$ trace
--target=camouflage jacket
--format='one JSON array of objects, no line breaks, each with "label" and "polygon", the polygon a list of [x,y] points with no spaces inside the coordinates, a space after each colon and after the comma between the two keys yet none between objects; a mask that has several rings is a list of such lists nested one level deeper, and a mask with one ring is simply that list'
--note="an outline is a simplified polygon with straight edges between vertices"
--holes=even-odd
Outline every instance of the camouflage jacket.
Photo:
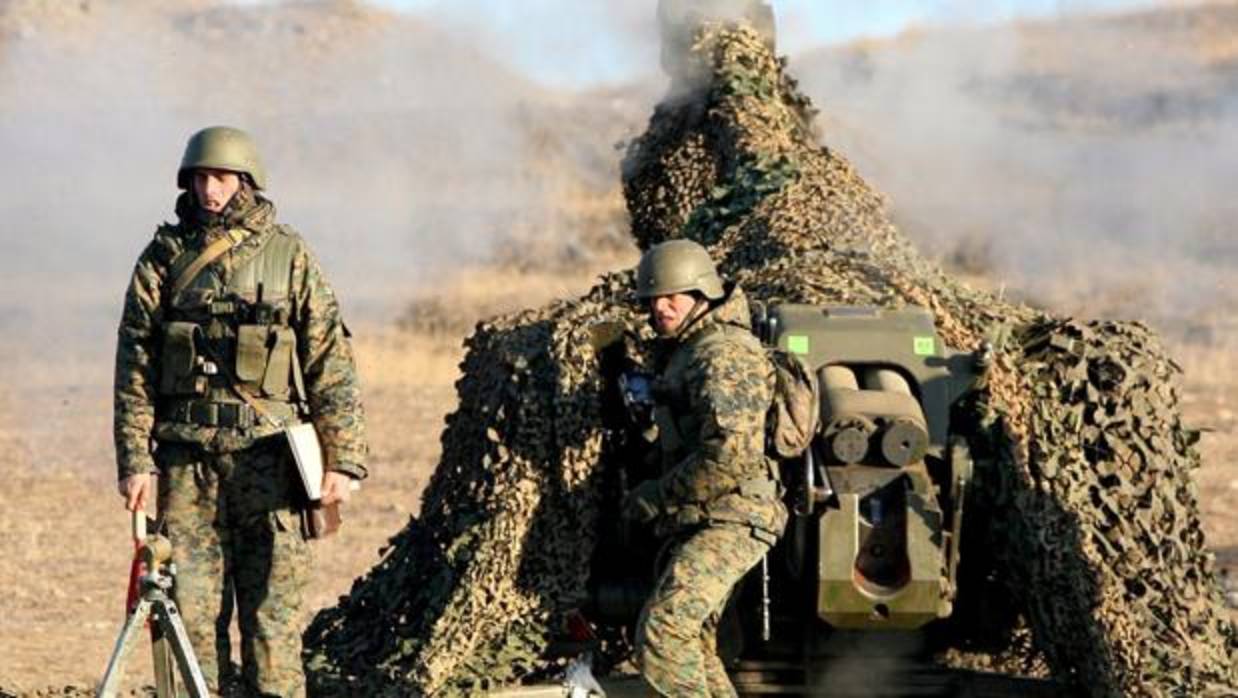
[{"label": "camouflage jacket", "polygon": [[659,487],[668,513],[658,525],[662,533],[711,521],[741,523],[774,535],[780,534],[788,517],[779,497],[776,464],[765,455],[766,417],[775,389],[774,370],[758,340],[751,334],[749,306],[741,289],[734,288],[722,302],[663,347],[659,376],[654,384],[655,412],[664,467]]},{"label": "camouflage jacket", "polygon": [[[128,288],[118,334],[114,391],[114,434],[119,478],[153,470],[158,442],[195,443],[212,452],[240,451],[281,428],[266,421],[219,423],[184,417],[192,406],[198,415],[223,405],[235,410],[243,400],[233,387],[248,371],[237,355],[253,354],[237,338],[245,329],[237,315],[219,315],[218,308],[253,308],[254,297],[226,296],[241,285],[240,275],[277,280],[283,291],[278,311],[279,325],[249,325],[264,331],[259,340],[248,345],[261,353],[256,374],[272,373],[266,362],[268,347],[287,346],[287,360],[279,364],[283,372],[270,390],[259,381],[260,406],[290,423],[309,416],[321,439],[327,468],[359,478],[366,477],[364,420],[355,363],[335,296],[307,245],[289,226],[276,225],[274,204],[243,187],[223,213],[215,216],[197,208],[185,194],[177,201],[178,224],[162,224],[138,260]],[[206,358],[222,360],[228,365],[214,375],[192,376],[197,393],[186,399],[182,391],[169,390],[171,366],[182,362],[202,364],[204,356],[179,359],[170,348],[170,335],[188,326],[193,331],[184,346],[208,345]],[[172,287],[176,277],[211,241],[234,230],[244,239],[197,275],[194,283],[173,299]],[[281,249],[282,270],[270,270],[271,248]],[[200,297],[196,312],[184,299]]]}]

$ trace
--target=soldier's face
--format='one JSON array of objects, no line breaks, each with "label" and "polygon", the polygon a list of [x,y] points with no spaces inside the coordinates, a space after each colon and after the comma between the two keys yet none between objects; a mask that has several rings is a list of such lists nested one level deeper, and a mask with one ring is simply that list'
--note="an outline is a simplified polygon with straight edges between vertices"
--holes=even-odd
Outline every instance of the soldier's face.
[{"label": "soldier's face", "polygon": [[204,209],[213,213],[221,213],[240,187],[240,176],[236,173],[228,171],[203,168],[195,170],[193,174],[193,186],[198,204]]},{"label": "soldier's face", "polygon": [[696,299],[693,295],[681,293],[654,297],[650,302],[650,309],[654,328],[661,336],[673,336],[681,327],[691,314],[696,305]]}]

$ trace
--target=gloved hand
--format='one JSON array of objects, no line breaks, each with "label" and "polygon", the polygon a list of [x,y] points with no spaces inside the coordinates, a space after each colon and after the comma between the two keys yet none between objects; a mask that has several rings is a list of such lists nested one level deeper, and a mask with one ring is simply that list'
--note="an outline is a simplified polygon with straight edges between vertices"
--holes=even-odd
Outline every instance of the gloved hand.
[{"label": "gloved hand", "polygon": [[629,492],[622,503],[622,516],[626,519],[640,523],[647,523],[657,518],[662,513],[663,499],[660,482],[657,478],[643,481]]}]

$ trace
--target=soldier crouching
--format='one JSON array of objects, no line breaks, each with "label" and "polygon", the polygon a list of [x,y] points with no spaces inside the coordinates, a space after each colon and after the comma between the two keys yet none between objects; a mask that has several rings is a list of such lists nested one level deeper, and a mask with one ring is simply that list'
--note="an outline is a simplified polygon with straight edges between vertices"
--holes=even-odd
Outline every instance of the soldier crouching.
[{"label": "soldier crouching", "polygon": [[274,205],[261,195],[267,176],[249,135],[235,129],[214,126],[190,138],[178,175],[177,223],[161,225],[138,260],[125,300],[116,355],[114,428],[121,494],[131,512],[144,509],[154,470],[160,474],[159,513],[173,546],[177,572],[174,596],[209,688],[217,694],[230,666],[228,634],[233,598],[239,622],[243,679],[249,691],[264,696],[303,696],[306,689],[301,660],[302,596],[310,577],[312,556],[299,522],[304,493],[283,432],[284,427],[311,420],[322,442],[325,464],[322,503],[346,502],[352,480],[366,477],[363,418],[354,360],[335,296],[300,235],[276,222]]},{"label": "soldier crouching", "polygon": [[765,455],[766,415],[775,391],[774,369],[750,327],[750,312],[742,290],[724,287],[705,248],[688,240],[675,240],[656,246],[644,254],[638,269],[638,297],[648,304],[652,324],[662,340],[658,376],[654,386],[655,412],[663,469],[661,477],[641,483],[629,493],[623,508],[626,518],[656,523],[657,532],[667,540],[669,551],[653,593],[642,610],[637,628],[637,661],[646,683],[663,696],[737,696],[716,649],[717,621],[734,587],[764,556],[784,529],[788,514],[780,500],[776,463]]}]

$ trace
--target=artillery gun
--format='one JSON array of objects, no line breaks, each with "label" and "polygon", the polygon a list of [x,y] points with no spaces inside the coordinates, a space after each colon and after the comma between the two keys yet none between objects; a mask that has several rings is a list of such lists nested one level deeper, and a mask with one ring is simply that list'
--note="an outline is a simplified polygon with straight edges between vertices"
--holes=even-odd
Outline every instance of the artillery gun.
[{"label": "artillery gun", "polygon": [[[738,586],[719,627],[719,651],[734,670],[735,685],[745,694],[812,692],[816,686],[849,696],[834,670],[843,662],[873,660],[871,654],[908,659],[922,650],[925,626],[951,617],[959,590],[957,581],[967,488],[974,468],[959,412],[984,379],[993,351],[986,344],[970,352],[945,347],[927,310],[792,305],[756,306],[752,327],[765,344],[796,355],[820,382],[821,418],[816,438],[801,458],[781,463],[784,499],[792,515],[784,535],[763,563]],[[641,607],[653,589],[661,545],[646,529],[621,520],[616,507],[605,515],[582,617],[600,638],[630,639]],[[639,375],[620,373],[629,431],[608,470],[617,491],[654,475],[643,452],[654,447]],[[912,685],[953,692],[964,681],[973,695],[1036,695],[1015,678],[941,672],[924,662],[905,664],[920,676],[898,676],[900,696]],[[643,695],[638,689],[603,682],[611,695]],[[565,656],[584,647],[579,636],[558,645]],[[860,644],[868,648],[869,657],[847,657]],[[865,687],[863,695],[885,695]],[[976,687],[987,682],[993,693]]]},{"label": "artillery gun", "polygon": [[819,309],[806,306],[783,306],[759,313],[754,326],[764,341],[800,357],[818,378],[822,400],[820,433],[799,463],[787,463],[784,474],[792,520],[775,555],[782,559],[779,587],[811,587],[811,608],[789,608],[795,618],[812,617],[837,629],[915,629],[951,615],[955,596],[965,492],[973,468],[965,438],[952,430],[951,411],[979,379],[987,363],[987,352],[963,353],[946,348],[936,333],[931,315],[922,309],[882,310],[870,308]]}]

